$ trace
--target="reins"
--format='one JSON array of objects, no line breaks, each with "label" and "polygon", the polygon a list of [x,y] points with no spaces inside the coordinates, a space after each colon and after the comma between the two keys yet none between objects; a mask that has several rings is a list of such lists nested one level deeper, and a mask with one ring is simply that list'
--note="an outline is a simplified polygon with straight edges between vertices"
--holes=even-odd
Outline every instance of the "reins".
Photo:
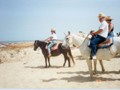
[{"label": "reins", "polygon": [[83,44],[90,34],[91,33],[89,33],[84,40],[82,44],[77,47],[78,48]]},{"label": "reins", "polygon": [[[41,47],[39,44],[38,46],[38,41],[35,41],[35,44],[36,46],[41,48],[42,50],[44,47],[45,46]],[[47,44],[46,43],[46,45],[47,45]]]}]

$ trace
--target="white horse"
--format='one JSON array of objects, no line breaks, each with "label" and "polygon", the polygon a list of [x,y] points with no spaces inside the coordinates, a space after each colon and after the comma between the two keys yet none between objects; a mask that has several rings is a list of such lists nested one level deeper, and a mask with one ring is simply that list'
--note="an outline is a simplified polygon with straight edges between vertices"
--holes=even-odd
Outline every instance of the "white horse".
[{"label": "white horse", "polygon": [[[88,46],[89,39],[89,35],[90,35],[89,33],[85,39],[83,38],[76,35],[70,35],[66,37],[65,38],[64,45],[65,45],[69,44],[67,45],[73,44],[77,46],[78,47],[79,47],[81,54],[87,61],[88,66],[91,79],[93,77],[92,66],[92,60],[89,59],[91,50]],[[98,49],[97,53],[96,57],[97,55],[97,58],[100,62],[101,68],[102,66],[102,70],[104,73],[105,70],[103,64],[102,65],[102,60],[109,60],[114,57],[115,57],[117,53],[120,53],[120,45],[119,47],[120,43],[120,39],[116,37],[114,37],[114,44],[109,48],[102,49]],[[96,64],[97,60],[94,60],[94,64],[95,68],[94,66],[94,70],[96,73]],[[82,40],[84,39],[84,41]]]}]

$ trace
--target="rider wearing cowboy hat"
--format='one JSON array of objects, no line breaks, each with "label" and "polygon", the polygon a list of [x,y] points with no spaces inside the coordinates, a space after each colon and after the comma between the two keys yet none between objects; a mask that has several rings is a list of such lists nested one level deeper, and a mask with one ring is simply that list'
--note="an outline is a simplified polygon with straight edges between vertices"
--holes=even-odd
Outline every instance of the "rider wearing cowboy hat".
[{"label": "rider wearing cowboy hat", "polygon": [[49,52],[48,57],[52,56],[51,55],[51,47],[57,43],[56,39],[57,40],[56,30],[52,28],[51,30],[51,34],[52,34],[50,38],[49,37],[50,41],[50,44],[48,46],[48,54]]},{"label": "rider wearing cowboy hat", "polygon": [[107,15],[106,20],[108,24],[108,27],[109,31],[108,36],[113,37],[114,36],[113,32],[114,28],[114,26],[112,22],[113,19],[109,16],[108,17]]},{"label": "rider wearing cowboy hat", "polygon": [[113,20],[109,15],[108,17],[107,15],[106,20],[108,24],[108,28],[109,32],[108,30],[108,35],[107,39],[103,42],[98,45],[101,46],[106,44],[110,44],[113,43],[112,37],[113,39],[114,36],[113,29],[114,31],[114,26],[111,21]]},{"label": "rider wearing cowboy hat", "polygon": [[98,43],[99,45],[100,43],[105,41],[108,35],[108,23],[106,21],[106,16],[102,13],[101,12],[98,16],[98,18],[101,24],[98,30],[99,31],[93,32],[90,34],[94,36],[95,35],[97,36],[91,40],[90,45],[91,50],[92,54],[92,58],[95,59],[96,59],[97,47]]}]

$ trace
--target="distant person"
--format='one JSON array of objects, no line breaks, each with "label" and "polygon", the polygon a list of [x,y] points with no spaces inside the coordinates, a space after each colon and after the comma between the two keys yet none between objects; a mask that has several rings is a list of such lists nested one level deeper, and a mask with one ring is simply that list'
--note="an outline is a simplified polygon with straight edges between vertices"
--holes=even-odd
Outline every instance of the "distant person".
[{"label": "distant person", "polygon": [[96,59],[97,47],[98,43],[99,45],[100,43],[105,41],[108,35],[108,31],[109,33],[108,28],[108,23],[106,21],[106,16],[102,13],[100,13],[98,17],[101,24],[98,31],[95,32],[91,32],[92,37],[93,36],[97,36],[91,40],[90,45],[92,57],[92,59]]},{"label": "distant person", "polygon": [[51,29],[51,36],[49,38],[50,45],[49,43],[48,48],[48,57],[52,56],[51,55],[51,47],[57,43],[57,39],[56,30],[55,29]]}]

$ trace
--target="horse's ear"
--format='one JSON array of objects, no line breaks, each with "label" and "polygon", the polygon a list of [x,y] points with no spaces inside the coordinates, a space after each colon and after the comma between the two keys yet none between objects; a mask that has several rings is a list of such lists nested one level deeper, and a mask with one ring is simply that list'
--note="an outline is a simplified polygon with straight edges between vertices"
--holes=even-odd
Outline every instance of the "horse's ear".
[{"label": "horse's ear", "polygon": [[68,31],[68,35],[71,35],[71,33],[72,32]]},{"label": "horse's ear", "polygon": [[65,36],[68,34],[64,33]]},{"label": "horse's ear", "polygon": [[35,40],[35,43],[37,43],[37,40]]}]

